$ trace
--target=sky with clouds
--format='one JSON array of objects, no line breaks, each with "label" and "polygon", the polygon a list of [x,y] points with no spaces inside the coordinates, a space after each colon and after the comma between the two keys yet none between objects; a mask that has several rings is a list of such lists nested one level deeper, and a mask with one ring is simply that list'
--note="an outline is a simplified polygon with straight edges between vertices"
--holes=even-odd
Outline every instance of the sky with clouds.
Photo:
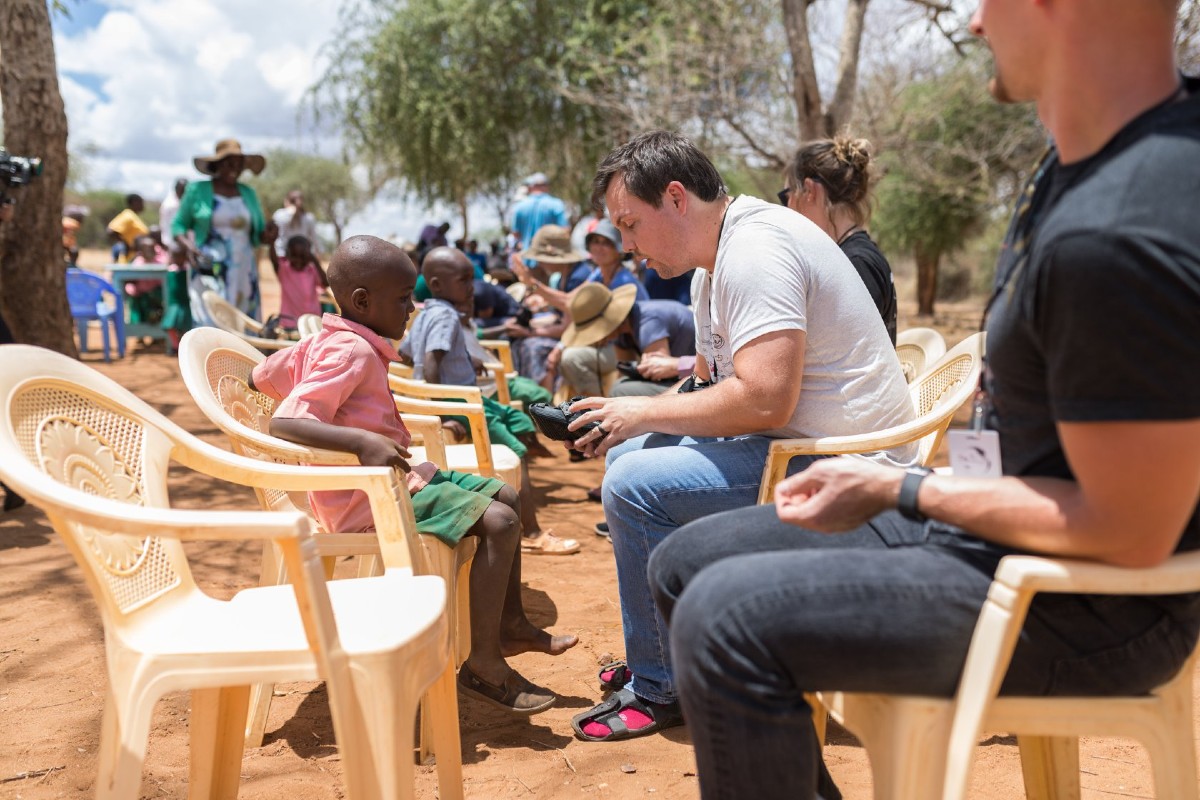
[{"label": "sky with clouds", "polygon": [[[199,177],[191,163],[193,156],[211,152],[217,139],[237,137],[247,152],[282,147],[334,156],[339,152],[336,134],[316,132],[302,114],[304,94],[326,69],[323,46],[338,28],[339,0],[68,0],[69,16],[54,14],[56,58],[68,117],[72,152],[94,147],[95,154],[87,156],[87,185],[143,194],[150,203],[162,198],[176,177]],[[414,238],[423,223],[436,219],[456,220],[454,211],[401,200],[380,200],[352,221],[347,232]],[[473,213],[472,228],[495,226],[494,213],[481,209]]]}]

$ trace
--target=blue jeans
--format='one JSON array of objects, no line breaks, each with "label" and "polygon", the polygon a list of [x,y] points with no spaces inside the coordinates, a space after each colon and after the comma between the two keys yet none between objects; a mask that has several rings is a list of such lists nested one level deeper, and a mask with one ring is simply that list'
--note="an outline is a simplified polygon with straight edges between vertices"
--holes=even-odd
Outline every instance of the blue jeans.
[{"label": "blue jeans", "polygon": [[[650,434],[623,442],[608,453],[602,495],[616,560],[627,663],[634,676],[631,689],[640,697],[660,704],[676,701],[666,624],[654,605],[645,571],[651,551],[680,526],[715,513],[755,504],[771,439],[757,435],[718,440],[656,434]],[[812,459],[794,458],[790,472],[800,471]]]},{"label": "blue jeans", "polygon": [[[650,558],[649,577],[658,605],[670,624],[680,699],[696,752],[702,797],[707,799],[744,797],[835,800],[841,796],[824,767],[804,691],[837,690],[951,697],[956,690],[975,623],[999,559],[1010,552],[938,523],[916,524],[890,511],[853,531],[835,535],[814,533],[780,522],[770,505],[718,515],[680,529]],[[1090,696],[1145,692],[1175,674],[1196,643],[1200,606],[1197,596],[1143,597],[1037,595],[1000,693],[1035,696],[1059,694]]]}]

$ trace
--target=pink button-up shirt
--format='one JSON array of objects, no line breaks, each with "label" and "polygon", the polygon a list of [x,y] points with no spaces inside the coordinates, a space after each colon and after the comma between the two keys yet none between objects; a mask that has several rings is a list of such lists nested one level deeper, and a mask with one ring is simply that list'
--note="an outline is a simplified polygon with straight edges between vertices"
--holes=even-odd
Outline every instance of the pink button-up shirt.
[{"label": "pink button-up shirt", "polygon": [[[255,368],[252,375],[255,388],[279,402],[274,415],[280,418],[312,419],[329,424],[366,430],[387,436],[403,447],[408,447],[412,439],[396,410],[388,382],[388,363],[400,359],[391,343],[366,327],[333,314],[324,314],[322,331],[294,346],[273,354]],[[359,532],[373,529],[373,521],[366,493],[356,490],[309,492],[309,502],[319,523],[328,532]],[[410,492],[415,492],[427,483],[436,467],[428,462],[418,466],[407,476]]]}]

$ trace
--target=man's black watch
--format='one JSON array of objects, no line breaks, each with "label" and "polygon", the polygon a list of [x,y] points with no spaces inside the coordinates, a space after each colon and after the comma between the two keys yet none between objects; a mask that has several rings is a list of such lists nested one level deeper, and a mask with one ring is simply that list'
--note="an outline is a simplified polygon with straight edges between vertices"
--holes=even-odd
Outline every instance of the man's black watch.
[{"label": "man's black watch", "polygon": [[920,484],[932,471],[929,467],[914,467],[907,468],[900,487],[897,508],[901,515],[910,520],[918,522],[923,522],[928,518],[919,511],[917,501]]}]

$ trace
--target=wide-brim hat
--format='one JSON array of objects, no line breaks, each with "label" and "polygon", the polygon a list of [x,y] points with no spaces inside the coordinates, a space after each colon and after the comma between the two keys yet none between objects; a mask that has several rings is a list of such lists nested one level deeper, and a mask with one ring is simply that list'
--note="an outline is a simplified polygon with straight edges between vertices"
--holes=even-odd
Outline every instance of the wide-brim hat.
[{"label": "wide-brim hat", "polygon": [[571,242],[570,231],[565,227],[554,225],[545,225],[538,230],[529,246],[518,254],[522,259],[555,264],[568,264],[588,260],[588,254],[573,249]]},{"label": "wide-brim hat", "polygon": [[235,156],[241,156],[244,160],[245,167],[256,175],[260,174],[266,166],[265,157],[259,154],[243,153],[240,142],[235,139],[224,139],[217,142],[214,154],[194,157],[193,163],[197,170],[208,175],[213,175],[215,165],[226,157]]},{"label": "wide-brim hat", "polygon": [[587,346],[603,340],[613,333],[628,317],[637,297],[637,286],[628,283],[612,291],[598,281],[583,284],[572,299],[570,306],[572,322],[561,335],[562,344],[566,347]]}]

